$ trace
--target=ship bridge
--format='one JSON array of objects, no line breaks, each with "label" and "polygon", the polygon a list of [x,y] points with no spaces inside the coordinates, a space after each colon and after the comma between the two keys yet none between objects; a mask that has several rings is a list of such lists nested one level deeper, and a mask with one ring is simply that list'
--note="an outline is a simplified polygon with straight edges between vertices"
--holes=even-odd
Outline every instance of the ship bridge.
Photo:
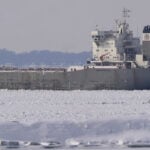
[{"label": "ship bridge", "polygon": [[[115,31],[111,30],[106,31],[102,31],[97,28],[93,31],[92,31],[91,35],[93,40],[92,45],[92,57],[91,64],[96,64],[94,65],[101,64],[106,64],[106,62],[111,65],[111,64],[115,65],[114,64],[118,65],[118,62],[122,64],[129,62],[136,64],[132,66],[136,67],[134,66],[140,66],[138,62],[139,62],[138,59],[143,56],[139,56],[141,53],[142,55],[141,49],[140,40],[138,37],[134,37],[133,32],[129,29],[129,25],[126,20],[129,16],[129,13],[130,11],[126,9],[124,9],[123,12],[123,18],[119,20],[116,21],[116,29]],[[144,31],[147,35],[147,31],[146,29],[150,29],[148,26]],[[149,31],[149,38],[150,36],[150,30]],[[150,52],[149,54],[149,60],[150,58]],[[149,40],[150,42],[150,37]],[[137,64],[136,62],[137,60]]]}]

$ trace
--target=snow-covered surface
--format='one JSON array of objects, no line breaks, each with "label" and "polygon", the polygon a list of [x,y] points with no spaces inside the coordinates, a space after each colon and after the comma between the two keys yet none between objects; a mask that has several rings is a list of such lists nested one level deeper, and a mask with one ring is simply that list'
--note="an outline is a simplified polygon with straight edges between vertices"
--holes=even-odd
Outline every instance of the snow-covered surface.
[{"label": "snow-covered surface", "polygon": [[0,90],[0,122],[17,121],[22,123],[29,124],[46,121],[50,122],[54,122],[58,121],[61,122],[65,121],[74,122],[97,121],[117,119],[134,118],[139,118],[139,117],[148,119],[150,115],[150,91],[41,91],[28,91],[22,90],[16,91]]},{"label": "snow-covered surface", "polygon": [[150,143],[150,91],[109,91],[105,90],[99,91],[48,91],[38,90],[32,91],[20,90],[16,91],[4,90],[0,90],[0,138],[10,140],[37,141],[45,142],[49,140],[56,141],[60,141],[64,143],[69,146],[73,144],[78,145],[84,145],[88,147],[90,145],[123,145],[137,143]]}]

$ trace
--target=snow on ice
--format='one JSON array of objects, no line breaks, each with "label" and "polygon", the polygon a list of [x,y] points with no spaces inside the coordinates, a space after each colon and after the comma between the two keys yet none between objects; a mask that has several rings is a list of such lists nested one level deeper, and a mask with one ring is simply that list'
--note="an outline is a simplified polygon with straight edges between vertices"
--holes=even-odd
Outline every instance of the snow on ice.
[{"label": "snow on ice", "polygon": [[49,91],[37,90],[33,91],[25,90],[0,90],[0,138],[9,140],[40,141],[54,140],[55,141],[62,141],[68,143],[98,143],[96,142],[105,143],[115,143],[121,146],[123,143],[136,142],[150,142],[150,91],[109,91],[105,90],[99,91]]}]

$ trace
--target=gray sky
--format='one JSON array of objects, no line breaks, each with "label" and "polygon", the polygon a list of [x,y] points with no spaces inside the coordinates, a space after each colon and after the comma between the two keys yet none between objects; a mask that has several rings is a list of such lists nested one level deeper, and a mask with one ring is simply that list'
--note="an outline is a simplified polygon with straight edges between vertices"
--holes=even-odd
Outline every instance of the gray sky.
[{"label": "gray sky", "polygon": [[34,50],[39,50],[48,49],[54,51],[78,52],[91,50],[91,40],[90,33],[95,27],[98,23],[100,29],[113,29],[115,26],[114,20],[120,18],[122,9],[125,7],[132,11],[129,21],[131,29],[133,29],[135,34],[137,35],[137,27],[140,36],[144,25],[150,24],[150,16],[149,18],[150,10],[150,0],[0,0],[0,48],[5,48],[11,50],[15,50],[18,52]]}]

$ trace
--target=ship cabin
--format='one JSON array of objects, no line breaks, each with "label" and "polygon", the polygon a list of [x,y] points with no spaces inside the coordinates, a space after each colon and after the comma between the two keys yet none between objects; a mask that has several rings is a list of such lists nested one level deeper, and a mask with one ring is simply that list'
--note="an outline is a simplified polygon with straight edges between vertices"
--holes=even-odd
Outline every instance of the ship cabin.
[{"label": "ship cabin", "polygon": [[[93,40],[92,45],[92,59],[87,61],[88,66],[89,65],[102,66],[118,66],[118,68],[129,68],[144,67],[148,67],[148,61],[144,60],[143,53],[141,47],[140,40],[138,37],[134,37],[133,32],[129,29],[129,25],[126,20],[128,10],[124,10],[123,13],[124,11],[123,17],[124,16],[123,20],[117,21],[116,22],[116,26],[117,30],[113,31],[114,30],[106,31],[101,31],[97,28],[93,31],[92,31],[91,35]],[[143,49],[145,56],[149,56],[146,58],[150,60],[150,52],[147,47],[150,47],[150,26],[149,27],[145,27],[143,34],[144,39],[149,36],[149,40],[143,40]]]}]

